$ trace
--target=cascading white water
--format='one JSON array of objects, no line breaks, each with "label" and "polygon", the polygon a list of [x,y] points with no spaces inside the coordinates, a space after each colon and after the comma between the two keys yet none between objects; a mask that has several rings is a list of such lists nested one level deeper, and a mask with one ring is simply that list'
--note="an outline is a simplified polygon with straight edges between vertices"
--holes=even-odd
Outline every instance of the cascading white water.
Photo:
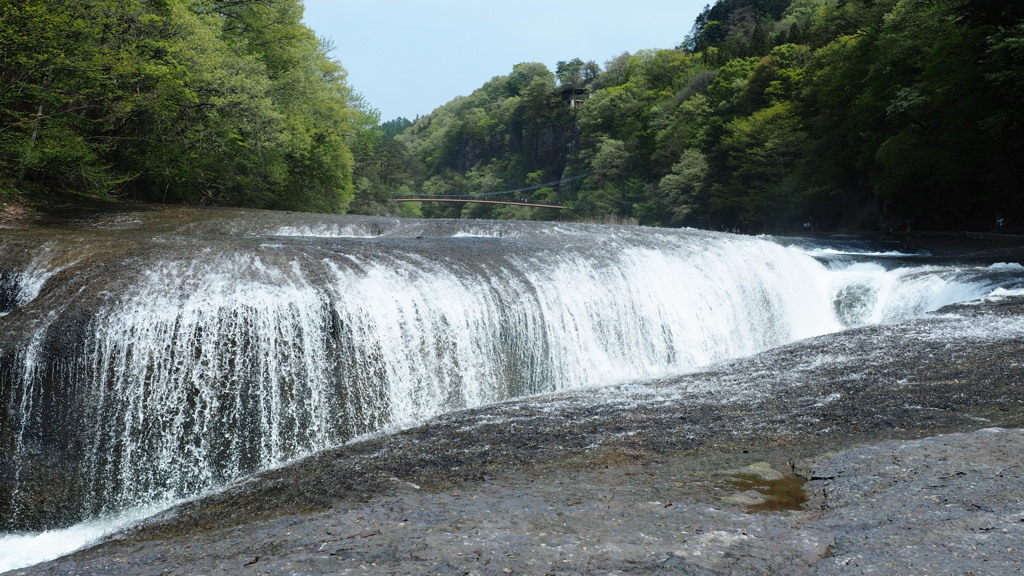
[{"label": "cascading white water", "polygon": [[434,260],[414,253],[294,260],[238,254],[202,253],[192,262],[161,262],[145,272],[131,292],[98,313],[83,357],[88,401],[87,476],[103,499],[99,510],[108,511],[194,494],[249,473],[384,427],[404,425],[450,411],[528,394],[598,385],[680,371],[840,328],[833,315],[823,266],[803,255],[767,242],[722,240],[705,245],[698,258],[685,235],[657,248],[635,246],[610,253],[569,252],[554,258],[519,254],[502,263],[473,267],[463,261]]},{"label": "cascading white water", "polygon": [[[877,261],[863,261],[864,253],[859,253],[814,249],[807,253],[823,259],[828,267],[836,317],[846,327],[893,322],[918,316],[950,304],[980,299],[996,291],[1006,294],[1020,289],[1024,267],[1016,263],[1000,263],[989,265],[948,265],[924,264],[905,260],[916,255],[891,252],[868,254],[877,257]],[[857,256],[853,261],[848,256]]]},{"label": "cascading white water", "polygon": [[193,494],[295,456],[345,439],[337,430],[339,417],[332,409],[334,376],[324,335],[327,331],[324,296],[304,281],[299,270],[267,268],[259,258],[229,257],[201,254],[195,262],[160,263],[145,273],[130,295],[98,314],[83,357],[87,391],[87,472],[96,493],[103,493],[102,510],[107,511]]},{"label": "cascading white water", "polygon": [[23,269],[10,271],[0,270],[0,317],[4,316],[14,309],[23,306],[38,296],[43,287],[48,280],[68,265],[57,265],[51,261],[50,247],[45,245],[39,248],[40,254]]},{"label": "cascading white water", "polygon": [[[248,474],[373,431],[410,424],[445,412],[529,394],[600,385],[679,372],[849,326],[902,318],[957,301],[982,297],[997,287],[991,272],[1019,280],[1024,270],[962,270],[944,266],[887,268],[878,265],[823,263],[802,251],[762,239],[700,232],[537,224],[390,222],[368,226],[357,222],[281,226],[240,243],[198,235],[199,251],[153,259],[117,293],[98,289],[89,324],[61,369],[39,370],[49,357],[41,343],[61,328],[60,314],[36,327],[15,356],[23,369],[6,371],[5,397],[18,422],[16,451],[37,443],[45,419],[36,405],[54,393],[43,390],[42,373],[74,392],[73,426],[84,451],[75,471],[84,486],[80,507],[86,517],[196,495]],[[35,296],[17,304],[31,310]]]}]

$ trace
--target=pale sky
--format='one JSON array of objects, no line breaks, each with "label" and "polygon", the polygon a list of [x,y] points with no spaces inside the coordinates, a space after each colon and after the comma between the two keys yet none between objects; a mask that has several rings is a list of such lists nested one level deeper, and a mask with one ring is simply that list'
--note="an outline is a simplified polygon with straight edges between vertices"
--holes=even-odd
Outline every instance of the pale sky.
[{"label": "pale sky", "polygon": [[336,50],[330,55],[348,70],[348,84],[380,112],[382,122],[403,116],[411,120],[427,114],[459,95],[467,95],[493,77],[509,74],[516,63],[542,62],[554,73],[557,62],[579,58],[603,64],[624,52],[634,53],[644,49],[671,49],[682,42],[705,5],[716,0],[523,0],[497,3],[484,0],[305,0],[305,23],[319,36],[331,39]]}]

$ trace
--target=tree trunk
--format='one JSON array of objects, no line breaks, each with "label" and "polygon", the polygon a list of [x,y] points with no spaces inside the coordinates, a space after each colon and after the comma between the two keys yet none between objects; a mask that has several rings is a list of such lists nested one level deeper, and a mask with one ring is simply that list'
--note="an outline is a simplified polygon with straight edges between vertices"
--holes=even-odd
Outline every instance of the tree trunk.
[{"label": "tree trunk", "polygon": [[52,68],[48,71],[42,86],[42,92],[33,124],[33,131],[20,168],[16,185],[19,189],[24,182],[27,172],[27,166],[36,142],[38,139],[40,132],[45,100],[45,95],[52,78]]}]

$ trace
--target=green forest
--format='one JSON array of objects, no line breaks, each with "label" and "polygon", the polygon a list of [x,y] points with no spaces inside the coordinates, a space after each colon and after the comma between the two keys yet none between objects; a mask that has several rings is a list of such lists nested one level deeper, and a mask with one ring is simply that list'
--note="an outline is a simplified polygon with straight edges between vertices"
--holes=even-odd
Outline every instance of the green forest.
[{"label": "green forest", "polygon": [[[1024,4],[993,0],[720,0],[680,27],[680,45],[622,54],[602,64],[567,56],[553,71],[541,63],[524,63],[420,118],[380,121],[378,113],[347,84],[343,67],[329,58],[330,47],[302,24],[302,0],[4,0],[0,29],[0,201],[62,192],[140,201],[430,217],[602,221],[762,232],[932,229],[1024,232]],[[475,203],[394,202],[415,195],[496,198],[562,206],[550,208]]]},{"label": "green forest", "polygon": [[364,138],[372,138],[379,120],[347,84],[344,69],[326,55],[331,50],[302,23],[302,0],[0,0],[0,196],[46,197],[61,193],[151,202],[239,206],[343,213],[353,199],[354,152]]}]

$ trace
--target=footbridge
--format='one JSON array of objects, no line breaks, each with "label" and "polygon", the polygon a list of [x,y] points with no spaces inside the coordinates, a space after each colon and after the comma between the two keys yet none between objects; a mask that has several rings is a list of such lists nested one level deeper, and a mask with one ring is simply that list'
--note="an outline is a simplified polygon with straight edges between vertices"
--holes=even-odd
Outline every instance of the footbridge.
[{"label": "footbridge", "polygon": [[521,188],[468,195],[453,195],[419,194],[395,195],[391,198],[397,202],[431,202],[472,203],[506,205],[559,209],[566,208],[562,203],[535,201],[520,197],[524,194],[547,187],[556,187],[564,183],[584,178],[590,173],[585,173],[576,176]]}]

